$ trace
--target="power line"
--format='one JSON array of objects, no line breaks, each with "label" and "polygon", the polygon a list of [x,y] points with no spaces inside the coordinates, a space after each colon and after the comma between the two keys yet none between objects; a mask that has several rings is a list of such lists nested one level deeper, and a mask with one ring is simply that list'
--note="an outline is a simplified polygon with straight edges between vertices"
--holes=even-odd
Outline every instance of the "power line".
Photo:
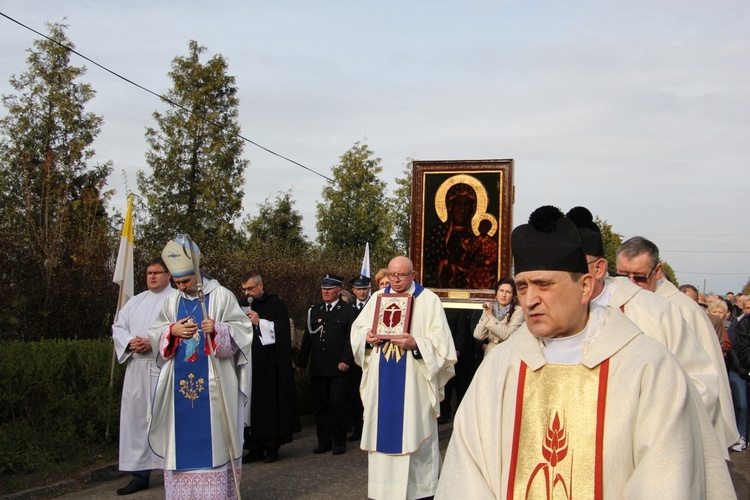
[{"label": "power line", "polygon": [[724,273],[701,272],[693,272],[674,270],[676,272],[687,274],[707,275],[718,276],[733,276],[738,275],[736,276],[742,275],[749,276],[750,272],[746,272]]},{"label": "power line", "polygon": [[[223,130],[220,124],[197,114],[191,110],[171,100],[165,96],[151,90],[131,80],[104,66],[84,55],[72,48],[64,45],[42,33],[0,12],[1,16],[38,35],[91,63],[114,76],[146,92],[155,96],[171,105],[184,111],[203,121],[215,126],[221,130]],[[248,143],[253,145],[271,154],[300,167],[331,182],[335,182],[332,179],[298,162],[271,150],[238,133],[233,135]]]},{"label": "power line", "polygon": [[661,253],[669,252],[672,253],[710,253],[731,254],[749,254],[750,251],[740,251],[718,250],[660,250]]}]

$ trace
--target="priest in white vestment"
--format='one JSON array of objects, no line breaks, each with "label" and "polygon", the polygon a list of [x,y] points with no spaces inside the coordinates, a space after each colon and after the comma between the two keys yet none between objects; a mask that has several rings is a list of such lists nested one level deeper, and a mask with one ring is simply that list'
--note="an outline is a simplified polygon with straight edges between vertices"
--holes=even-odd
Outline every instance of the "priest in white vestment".
[{"label": "priest in white vestment", "polygon": [[658,247],[653,242],[637,235],[627,240],[617,250],[617,274],[630,278],[635,284],[667,299],[674,305],[694,334],[716,368],[719,379],[717,384],[718,394],[717,411],[713,415],[709,414],[720,437],[721,444],[727,448],[737,442],[739,437],[726,367],[724,362],[722,350],[714,329],[707,315],[698,304],[681,292],[671,283],[662,277],[662,273]]},{"label": "priest in white vestment", "polygon": [[119,470],[133,472],[133,478],[127,485],[117,490],[119,495],[127,495],[148,488],[151,470],[162,468],[163,460],[153,453],[148,443],[148,431],[151,414],[151,404],[155,391],[159,370],[156,365],[147,331],[160,312],[163,301],[172,291],[170,284],[170,275],[164,261],[159,257],[148,262],[146,268],[147,290],[130,299],[119,312],[116,322],[112,325],[112,333],[116,355],[119,363],[127,363],[122,392],[119,441]]},{"label": "priest in white vestment", "polygon": [[588,268],[594,279],[594,291],[592,295],[595,304],[619,309],[648,336],[661,343],[673,354],[689,377],[697,390],[715,436],[725,458],[729,459],[728,452],[724,446],[724,427],[719,406],[719,384],[720,376],[715,366],[682,316],[669,300],[638,286],[623,276],[611,277],[607,276],[608,262],[605,257],[601,233],[590,211],[584,207],[575,207],[565,215],[577,225],[586,254]]},{"label": "priest in white vestment", "polygon": [[[360,447],[368,452],[368,497],[375,499],[414,499],[434,496],[440,469],[437,420],[446,382],[455,374],[453,366],[457,361],[456,351],[442,305],[438,297],[415,281],[412,262],[407,257],[396,257],[388,265],[389,286],[384,290],[378,291],[367,303],[351,327],[351,344],[355,362],[363,368],[360,392],[364,408],[364,422]],[[379,296],[384,293],[404,293],[413,295],[413,304],[408,334],[383,342],[373,331],[373,323]]]},{"label": "priest in white vestment", "polygon": [[183,234],[174,239],[168,243],[162,254],[178,289],[166,297],[161,311],[149,334],[161,370],[154,400],[149,442],[155,453],[164,458],[164,478],[166,499],[229,499],[238,497],[234,482],[240,483],[241,469],[243,419],[251,388],[243,386],[250,380],[243,371],[250,369],[249,361],[252,338],[252,323],[242,311],[234,294],[203,274],[202,290],[205,294],[205,318],[192,259],[199,260],[200,253],[196,246],[192,252]]},{"label": "priest in white vestment", "polygon": [[483,361],[457,413],[436,496],[443,499],[466,498],[734,498],[731,480],[715,440],[702,440],[702,419],[710,435],[707,419],[698,412],[697,392],[678,362],[662,345],[645,335],[618,309],[590,304],[594,284],[576,226],[554,207],[543,207],[531,214],[530,223],[515,229],[511,238],[519,300],[527,322],[507,341],[500,345]]}]

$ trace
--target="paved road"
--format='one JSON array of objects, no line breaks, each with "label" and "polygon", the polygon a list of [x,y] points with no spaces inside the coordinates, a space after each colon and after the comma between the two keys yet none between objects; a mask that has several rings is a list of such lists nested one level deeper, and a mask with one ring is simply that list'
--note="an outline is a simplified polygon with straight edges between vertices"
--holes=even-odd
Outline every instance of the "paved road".
[{"label": "paved road", "polygon": [[[349,443],[346,454],[334,456],[330,453],[315,455],[311,452],[317,444],[317,440],[314,426],[308,425],[296,436],[293,442],[281,448],[278,461],[272,464],[256,463],[243,465],[240,489],[243,498],[282,499],[326,500],[335,499],[367,499],[367,454],[359,448],[359,443]],[[81,491],[67,494],[57,498],[70,499],[106,499],[123,498],[115,494],[116,489],[127,484],[129,477],[124,477],[116,480],[99,483]],[[151,488],[128,497],[134,500],[159,499],[164,498],[163,477],[160,470],[152,474]],[[451,423],[439,427],[441,449],[444,453],[452,428]]]},{"label": "paved road", "polygon": [[[365,499],[367,495],[367,454],[358,448],[358,443],[351,443],[345,454],[337,456],[331,454],[315,455],[311,451],[316,446],[315,428],[308,424],[295,438],[294,442],[281,448],[279,461],[271,464],[257,463],[244,465],[242,469],[241,492],[243,498],[323,500]],[[116,495],[115,490],[128,482],[128,475],[119,478],[86,485],[85,489],[57,497],[65,499],[107,499],[124,498]],[[729,466],[738,498],[743,500],[750,499],[750,451],[731,454],[732,461]],[[160,470],[153,473],[151,488],[127,497],[134,500],[159,499],[164,498],[163,477]],[[439,427],[441,449],[444,454],[452,429],[451,423]],[[15,497],[26,499],[51,497],[31,495]]]}]

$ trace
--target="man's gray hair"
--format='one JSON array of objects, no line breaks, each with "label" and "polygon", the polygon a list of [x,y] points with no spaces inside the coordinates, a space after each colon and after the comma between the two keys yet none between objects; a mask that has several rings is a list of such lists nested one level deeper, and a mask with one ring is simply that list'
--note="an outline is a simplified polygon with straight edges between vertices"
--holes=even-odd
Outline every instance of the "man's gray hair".
[{"label": "man's gray hair", "polygon": [[263,280],[258,270],[251,270],[251,271],[245,272],[242,277],[242,283],[246,283],[251,278],[255,280],[257,284],[263,281]]},{"label": "man's gray hair", "polygon": [[621,254],[631,260],[644,253],[650,256],[651,263],[651,267],[655,267],[659,262],[659,251],[657,246],[649,240],[640,236],[636,236],[627,240],[620,245],[617,251],[617,257]]}]

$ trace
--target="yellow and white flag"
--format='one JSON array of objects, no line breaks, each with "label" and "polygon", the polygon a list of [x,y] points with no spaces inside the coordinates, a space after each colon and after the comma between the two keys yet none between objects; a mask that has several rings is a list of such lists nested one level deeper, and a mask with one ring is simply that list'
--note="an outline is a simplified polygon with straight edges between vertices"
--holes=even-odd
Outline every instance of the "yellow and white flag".
[{"label": "yellow and white flag", "polygon": [[124,305],[134,294],[133,259],[133,220],[132,213],[133,195],[131,194],[128,200],[128,207],[123,227],[119,249],[113,278],[113,282],[120,286],[120,290],[117,310],[119,311]]}]

